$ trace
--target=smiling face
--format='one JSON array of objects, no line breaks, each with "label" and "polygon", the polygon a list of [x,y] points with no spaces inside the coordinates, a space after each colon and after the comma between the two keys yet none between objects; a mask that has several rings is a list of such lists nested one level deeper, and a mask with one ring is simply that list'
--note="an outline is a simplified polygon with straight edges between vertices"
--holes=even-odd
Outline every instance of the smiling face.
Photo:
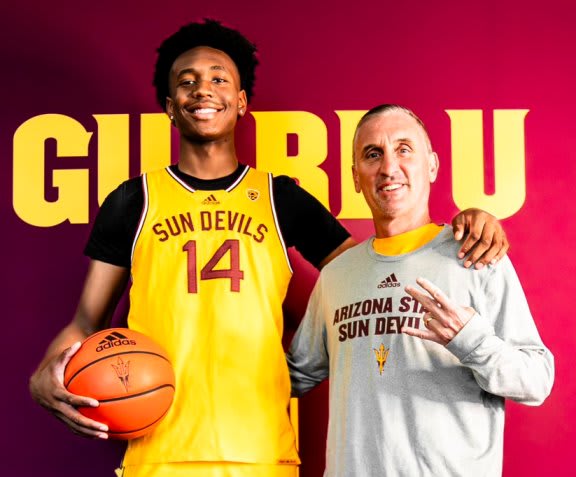
[{"label": "smiling face", "polygon": [[357,130],[354,141],[354,156],[353,175],[356,192],[362,192],[372,212],[378,236],[396,235],[429,223],[428,202],[431,183],[435,181],[438,169],[438,160],[436,155],[431,149],[427,134],[414,118],[402,110],[390,110],[367,117]]},{"label": "smiling face", "polygon": [[209,47],[196,47],[180,55],[173,63],[169,78],[170,94],[166,101],[167,112],[180,132],[182,136],[193,141],[213,141],[221,139],[232,139],[237,118],[244,115],[247,103],[245,92],[240,89],[240,79],[237,67],[233,61],[225,52]]}]

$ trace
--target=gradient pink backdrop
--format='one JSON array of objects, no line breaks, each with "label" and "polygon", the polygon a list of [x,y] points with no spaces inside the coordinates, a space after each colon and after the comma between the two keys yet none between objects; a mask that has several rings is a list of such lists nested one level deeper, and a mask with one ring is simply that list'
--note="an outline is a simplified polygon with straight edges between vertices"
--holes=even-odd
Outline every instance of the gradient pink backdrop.
[{"label": "gradient pink backdrop", "polygon": [[[92,114],[130,113],[136,122],[140,113],[157,112],[151,80],[156,46],[182,24],[209,15],[241,30],[259,46],[260,63],[252,111],[309,111],[321,117],[329,129],[329,156],[323,167],[331,176],[331,211],[339,212],[339,124],[334,110],[362,110],[383,102],[397,102],[412,108],[424,118],[442,162],[441,176],[433,191],[432,212],[437,221],[449,221],[457,210],[452,200],[450,172],[450,124],[445,109],[530,109],[526,122],[527,198],[522,210],[503,222],[513,247],[510,253],[522,281],[542,336],[556,357],[556,383],[550,398],[538,409],[509,404],[506,424],[504,476],[530,475],[574,476],[570,463],[575,441],[576,383],[571,363],[576,326],[572,313],[575,269],[572,246],[576,239],[572,198],[576,176],[576,132],[574,126],[576,63],[574,32],[576,9],[569,1],[525,2],[419,2],[355,1],[338,8],[334,3],[293,0],[289,2],[187,2],[176,0],[145,7],[145,2],[101,0],[97,2],[3,2],[0,6],[2,106],[0,116],[0,199],[4,333],[1,354],[4,367],[2,389],[3,430],[0,475],[8,477],[112,475],[122,452],[121,443],[88,441],[75,436],[30,400],[26,383],[50,340],[73,314],[88,261],[81,254],[90,226],[64,224],[50,228],[30,227],[15,214],[12,203],[12,142],[15,129],[27,119],[45,113],[65,114],[81,122],[87,130],[94,131],[88,159],[69,159],[70,166],[91,168],[91,219],[96,214],[96,125]],[[326,385],[301,400],[302,477],[320,476],[323,468],[326,415]],[[290,337],[298,323],[316,273],[296,257],[297,273],[286,306],[286,335]],[[241,124],[239,154],[244,161],[254,165],[254,122],[248,117]],[[359,240],[372,233],[370,220],[349,221],[345,223]],[[131,149],[131,173],[138,172],[137,134]]]}]

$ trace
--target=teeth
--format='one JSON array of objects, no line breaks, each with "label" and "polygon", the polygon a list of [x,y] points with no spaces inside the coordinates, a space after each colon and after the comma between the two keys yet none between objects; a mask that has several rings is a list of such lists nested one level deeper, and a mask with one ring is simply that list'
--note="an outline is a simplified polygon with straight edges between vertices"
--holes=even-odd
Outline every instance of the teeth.
[{"label": "teeth", "polygon": [[386,191],[392,191],[397,189],[401,187],[401,184],[391,184],[393,185],[388,185],[383,187],[383,190]]},{"label": "teeth", "polygon": [[204,114],[213,113],[217,112],[217,110],[213,108],[201,108],[199,109],[195,109],[193,112],[197,114]]}]

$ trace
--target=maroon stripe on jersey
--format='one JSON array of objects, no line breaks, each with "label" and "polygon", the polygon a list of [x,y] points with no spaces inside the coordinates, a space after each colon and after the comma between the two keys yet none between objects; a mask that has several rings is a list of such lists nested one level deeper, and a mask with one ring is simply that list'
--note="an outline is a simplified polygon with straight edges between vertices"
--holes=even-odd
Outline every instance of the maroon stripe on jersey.
[{"label": "maroon stripe on jersey", "polygon": [[269,195],[273,218],[276,229],[286,260],[289,270],[293,275],[293,269],[283,235],[280,228],[279,221],[277,216],[276,207],[274,199],[273,186],[273,177],[271,173],[267,173],[268,181]]},{"label": "maroon stripe on jersey", "polygon": [[146,173],[142,175],[143,202],[143,205],[141,214],[135,234],[132,245],[131,254],[131,261],[132,263],[136,243],[141,232],[143,227],[144,223],[149,207],[149,197],[147,179],[147,175]]}]

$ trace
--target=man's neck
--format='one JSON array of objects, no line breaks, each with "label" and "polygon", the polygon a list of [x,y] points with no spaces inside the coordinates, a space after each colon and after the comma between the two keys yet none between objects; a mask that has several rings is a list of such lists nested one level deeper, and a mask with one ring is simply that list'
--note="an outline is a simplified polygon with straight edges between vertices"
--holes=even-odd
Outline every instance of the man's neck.
[{"label": "man's neck", "polygon": [[193,143],[186,141],[181,141],[179,155],[178,167],[182,172],[200,179],[217,179],[231,174],[238,168],[238,160],[236,155],[233,141],[197,143]]},{"label": "man's neck", "polygon": [[414,215],[410,216],[398,217],[374,218],[374,223],[376,235],[377,238],[384,238],[399,235],[419,228],[432,222],[427,210],[425,212],[417,216]]},{"label": "man's neck", "polygon": [[431,223],[422,226],[411,231],[388,237],[376,237],[372,242],[372,246],[375,252],[382,255],[395,256],[412,252],[431,242],[443,230],[442,226]]}]

